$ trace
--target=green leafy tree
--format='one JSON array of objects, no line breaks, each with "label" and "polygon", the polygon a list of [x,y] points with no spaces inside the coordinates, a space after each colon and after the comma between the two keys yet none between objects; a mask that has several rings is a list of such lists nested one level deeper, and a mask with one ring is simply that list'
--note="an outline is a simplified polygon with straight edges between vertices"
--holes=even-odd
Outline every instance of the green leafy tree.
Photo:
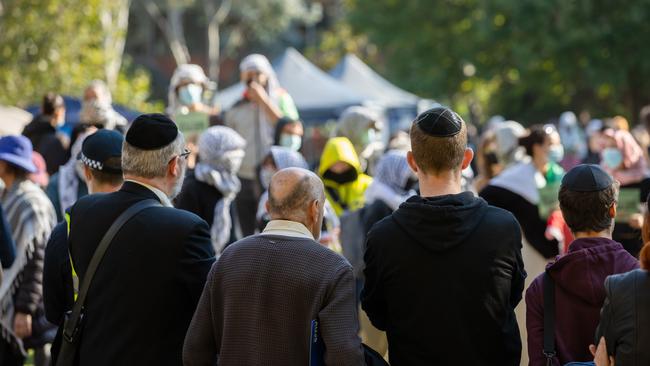
[{"label": "green leafy tree", "polygon": [[422,95],[454,103],[472,100],[480,102],[487,113],[498,113],[527,122],[539,122],[566,109],[590,109],[597,114],[621,113],[633,118],[643,104],[650,102],[650,52],[644,45],[650,37],[650,0],[625,0],[614,2],[582,0],[565,1],[561,0],[412,0],[407,2],[390,0],[348,0],[348,20],[356,32],[366,34],[383,56],[384,63],[376,65],[400,85]]},{"label": "green leafy tree", "polygon": [[149,76],[144,71],[134,68],[127,59],[123,63],[123,44],[126,33],[125,19],[128,15],[128,0],[4,0],[0,17],[0,86],[0,104],[24,106],[38,101],[45,92],[50,91],[79,96],[91,79],[106,79],[114,92],[114,101],[142,110],[149,110],[156,107],[147,102],[149,91]]}]

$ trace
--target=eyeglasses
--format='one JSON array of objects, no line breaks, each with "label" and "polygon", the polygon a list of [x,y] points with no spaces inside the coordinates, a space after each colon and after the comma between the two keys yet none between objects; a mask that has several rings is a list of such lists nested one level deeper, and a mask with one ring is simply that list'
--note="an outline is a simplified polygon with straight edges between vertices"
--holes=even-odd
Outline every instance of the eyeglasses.
[{"label": "eyeglasses", "polygon": [[191,151],[189,149],[185,148],[184,148],[182,153],[178,155],[179,157],[184,159],[187,160],[189,155],[190,155]]}]

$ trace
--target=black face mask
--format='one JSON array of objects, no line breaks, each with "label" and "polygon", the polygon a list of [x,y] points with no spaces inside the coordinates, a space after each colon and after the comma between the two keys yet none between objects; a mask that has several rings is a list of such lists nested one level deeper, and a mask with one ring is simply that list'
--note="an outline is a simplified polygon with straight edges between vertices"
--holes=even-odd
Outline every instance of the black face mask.
[{"label": "black face mask", "polygon": [[358,172],[354,169],[350,169],[342,173],[335,173],[329,170],[326,171],[323,175],[323,179],[331,180],[339,184],[343,184],[355,181],[358,177]]}]

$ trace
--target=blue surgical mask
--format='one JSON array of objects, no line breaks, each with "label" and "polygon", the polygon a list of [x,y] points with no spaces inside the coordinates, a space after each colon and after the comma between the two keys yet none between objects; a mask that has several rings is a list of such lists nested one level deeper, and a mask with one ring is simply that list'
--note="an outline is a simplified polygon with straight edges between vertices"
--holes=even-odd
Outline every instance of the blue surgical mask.
[{"label": "blue surgical mask", "polygon": [[377,136],[377,132],[375,129],[371,128],[370,128],[363,137],[363,141],[362,141],[364,145],[368,145],[371,143],[376,141]]},{"label": "blue surgical mask", "polygon": [[200,103],[203,90],[202,86],[195,84],[188,84],[178,89],[178,94],[179,100],[184,106],[189,106],[196,103]]},{"label": "blue surgical mask", "polygon": [[300,149],[302,142],[302,137],[298,135],[288,134],[283,132],[280,136],[279,143],[280,146],[286,147],[294,151],[298,151]]},{"label": "blue surgical mask", "polygon": [[564,157],[564,149],[562,145],[551,145],[548,153],[548,157],[549,161],[554,163],[558,163],[562,161]]},{"label": "blue surgical mask", "polygon": [[617,168],[621,165],[623,161],[623,157],[621,151],[616,148],[605,148],[602,152],[602,161],[604,166],[609,169],[613,170]]}]

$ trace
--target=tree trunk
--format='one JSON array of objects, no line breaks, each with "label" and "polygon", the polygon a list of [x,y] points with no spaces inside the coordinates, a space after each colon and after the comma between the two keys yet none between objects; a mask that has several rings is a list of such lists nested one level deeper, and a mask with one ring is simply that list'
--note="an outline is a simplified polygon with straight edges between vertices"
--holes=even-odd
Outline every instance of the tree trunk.
[{"label": "tree trunk", "polygon": [[220,72],[220,54],[221,47],[220,30],[220,26],[228,15],[232,4],[231,0],[223,0],[217,9],[213,0],[204,0],[204,7],[206,15],[208,18],[207,33],[208,37],[208,76],[216,85],[218,87]]},{"label": "tree trunk", "polygon": [[190,60],[190,56],[184,35],[183,19],[184,8],[175,4],[174,0],[168,0],[168,23],[170,27],[170,33],[172,36],[171,46],[176,50],[175,52],[182,56],[177,59],[177,64],[187,64]]},{"label": "tree trunk", "polygon": [[104,41],[104,51],[106,59],[105,66],[105,72],[106,82],[109,88],[114,91],[116,86],[123,59],[123,55],[128,27],[128,19],[131,0],[116,0],[112,1],[108,0],[103,3],[103,7],[100,15],[100,19],[105,36]]}]

